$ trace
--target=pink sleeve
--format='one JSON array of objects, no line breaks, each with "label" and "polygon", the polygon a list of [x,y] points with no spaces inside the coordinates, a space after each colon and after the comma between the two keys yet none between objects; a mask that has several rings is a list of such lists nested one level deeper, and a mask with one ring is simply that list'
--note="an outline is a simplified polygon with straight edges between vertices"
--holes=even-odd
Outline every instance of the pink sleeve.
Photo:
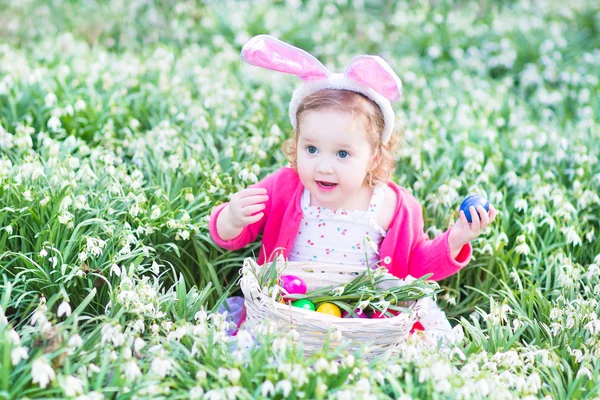
[{"label": "pink sleeve", "polygon": [[432,279],[437,281],[453,275],[469,263],[472,253],[472,247],[470,243],[466,244],[460,251],[456,258],[452,258],[450,247],[448,240],[450,229],[434,239],[430,239],[423,229],[424,225],[421,207],[416,213],[412,222],[417,239],[411,249],[409,268],[409,274],[414,277],[419,277],[428,274],[433,273]]},{"label": "pink sleeve", "polygon": [[269,198],[265,204],[264,217],[258,221],[245,227],[237,237],[229,240],[224,240],[220,238],[217,232],[217,220],[219,215],[229,203],[227,202],[214,207],[209,218],[209,232],[212,239],[218,246],[228,250],[236,250],[244,247],[255,240],[263,230],[271,208],[272,200],[272,187],[278,173],[278,171],[256,184],[249,187],[266,188]]}]

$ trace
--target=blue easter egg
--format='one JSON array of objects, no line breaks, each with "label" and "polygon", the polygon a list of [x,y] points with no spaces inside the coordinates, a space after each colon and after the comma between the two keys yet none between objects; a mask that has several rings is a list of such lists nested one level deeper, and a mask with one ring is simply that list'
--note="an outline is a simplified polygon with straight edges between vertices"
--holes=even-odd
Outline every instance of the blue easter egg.
[{"label": "blue easter egg", "polygon": [[479,205],[483,206],[486,211],[489,211],[489,204],[488,200],[484,197],[480,195],[470,195],[461,203],[460,208],[464,213],[469,223],[473,222],[471,216],[469,209],[472,205],[475,209],[477,212],[477,206]]}]

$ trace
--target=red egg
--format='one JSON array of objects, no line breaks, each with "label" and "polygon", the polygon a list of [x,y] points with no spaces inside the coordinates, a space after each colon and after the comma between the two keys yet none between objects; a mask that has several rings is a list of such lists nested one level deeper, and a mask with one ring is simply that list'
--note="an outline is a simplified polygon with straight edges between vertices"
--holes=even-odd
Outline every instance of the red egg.
[{"label": "red egg", "polygon": [[366,312],[359,309],[356,309],[355,312],[356,315],[351,315],[346,311],[343,312],[342,317],[343,318],[369,318],[368,314]]},{"label": "red egg", "polygon": [[[392,318],[392,316],[385,315],[385,314],[378,311],[376,311],[372,314],[371,318],[373,319],[377,319]],[[399,315],[399,312],[394,310],[387,310],[387,312],[392,313],[394,317],[395,316]]]},{"label": "red egg", "polygon": [[[296,276],[292,275],[284,275],[279,278],[279,284],[283,289],[285,293],[290,294],[305,294],[307,290],[305,282],[300,278]],[[289,300],[296,300],[292,298],[289,298],[284,295],[282,299]]]}]

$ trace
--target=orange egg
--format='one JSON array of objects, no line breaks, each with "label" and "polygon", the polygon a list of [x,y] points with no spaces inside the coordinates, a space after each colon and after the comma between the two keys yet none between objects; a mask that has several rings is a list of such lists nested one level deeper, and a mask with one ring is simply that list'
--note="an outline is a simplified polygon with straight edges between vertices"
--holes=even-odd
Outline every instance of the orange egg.
[{"label": "orange egg", "polygon": [[339,307],[334,304],[330,303],[322,303],[317,309],[316,311],[322,313],[331,315],[337,317],[341,317],[341,312],[339,308]]}]

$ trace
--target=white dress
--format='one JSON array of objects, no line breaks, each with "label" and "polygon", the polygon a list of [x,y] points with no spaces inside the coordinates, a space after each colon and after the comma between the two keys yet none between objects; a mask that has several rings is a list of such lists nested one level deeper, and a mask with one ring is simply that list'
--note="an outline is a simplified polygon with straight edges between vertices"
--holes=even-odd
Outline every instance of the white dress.
[{"label": "white dress", "polygon": [[[387,233],[377,222],[377,215],[385,195],[385,183],[375,186],[367,211],[338,209],[334,210],[322,207],[310,205],[310,192],[305,188],[301,198],[301,207],[303,215],[298,232],[288,258],[292,261],[328,263],[330,264],[375,266],[379,260],[378,251],[380,245]],[[443,339],[453,339],[454,335],[450,324],[446,318],[444,313],[432,299],[429,303],[427,315],[419,321],[424,328],[426,334],[438,340]]]}]

